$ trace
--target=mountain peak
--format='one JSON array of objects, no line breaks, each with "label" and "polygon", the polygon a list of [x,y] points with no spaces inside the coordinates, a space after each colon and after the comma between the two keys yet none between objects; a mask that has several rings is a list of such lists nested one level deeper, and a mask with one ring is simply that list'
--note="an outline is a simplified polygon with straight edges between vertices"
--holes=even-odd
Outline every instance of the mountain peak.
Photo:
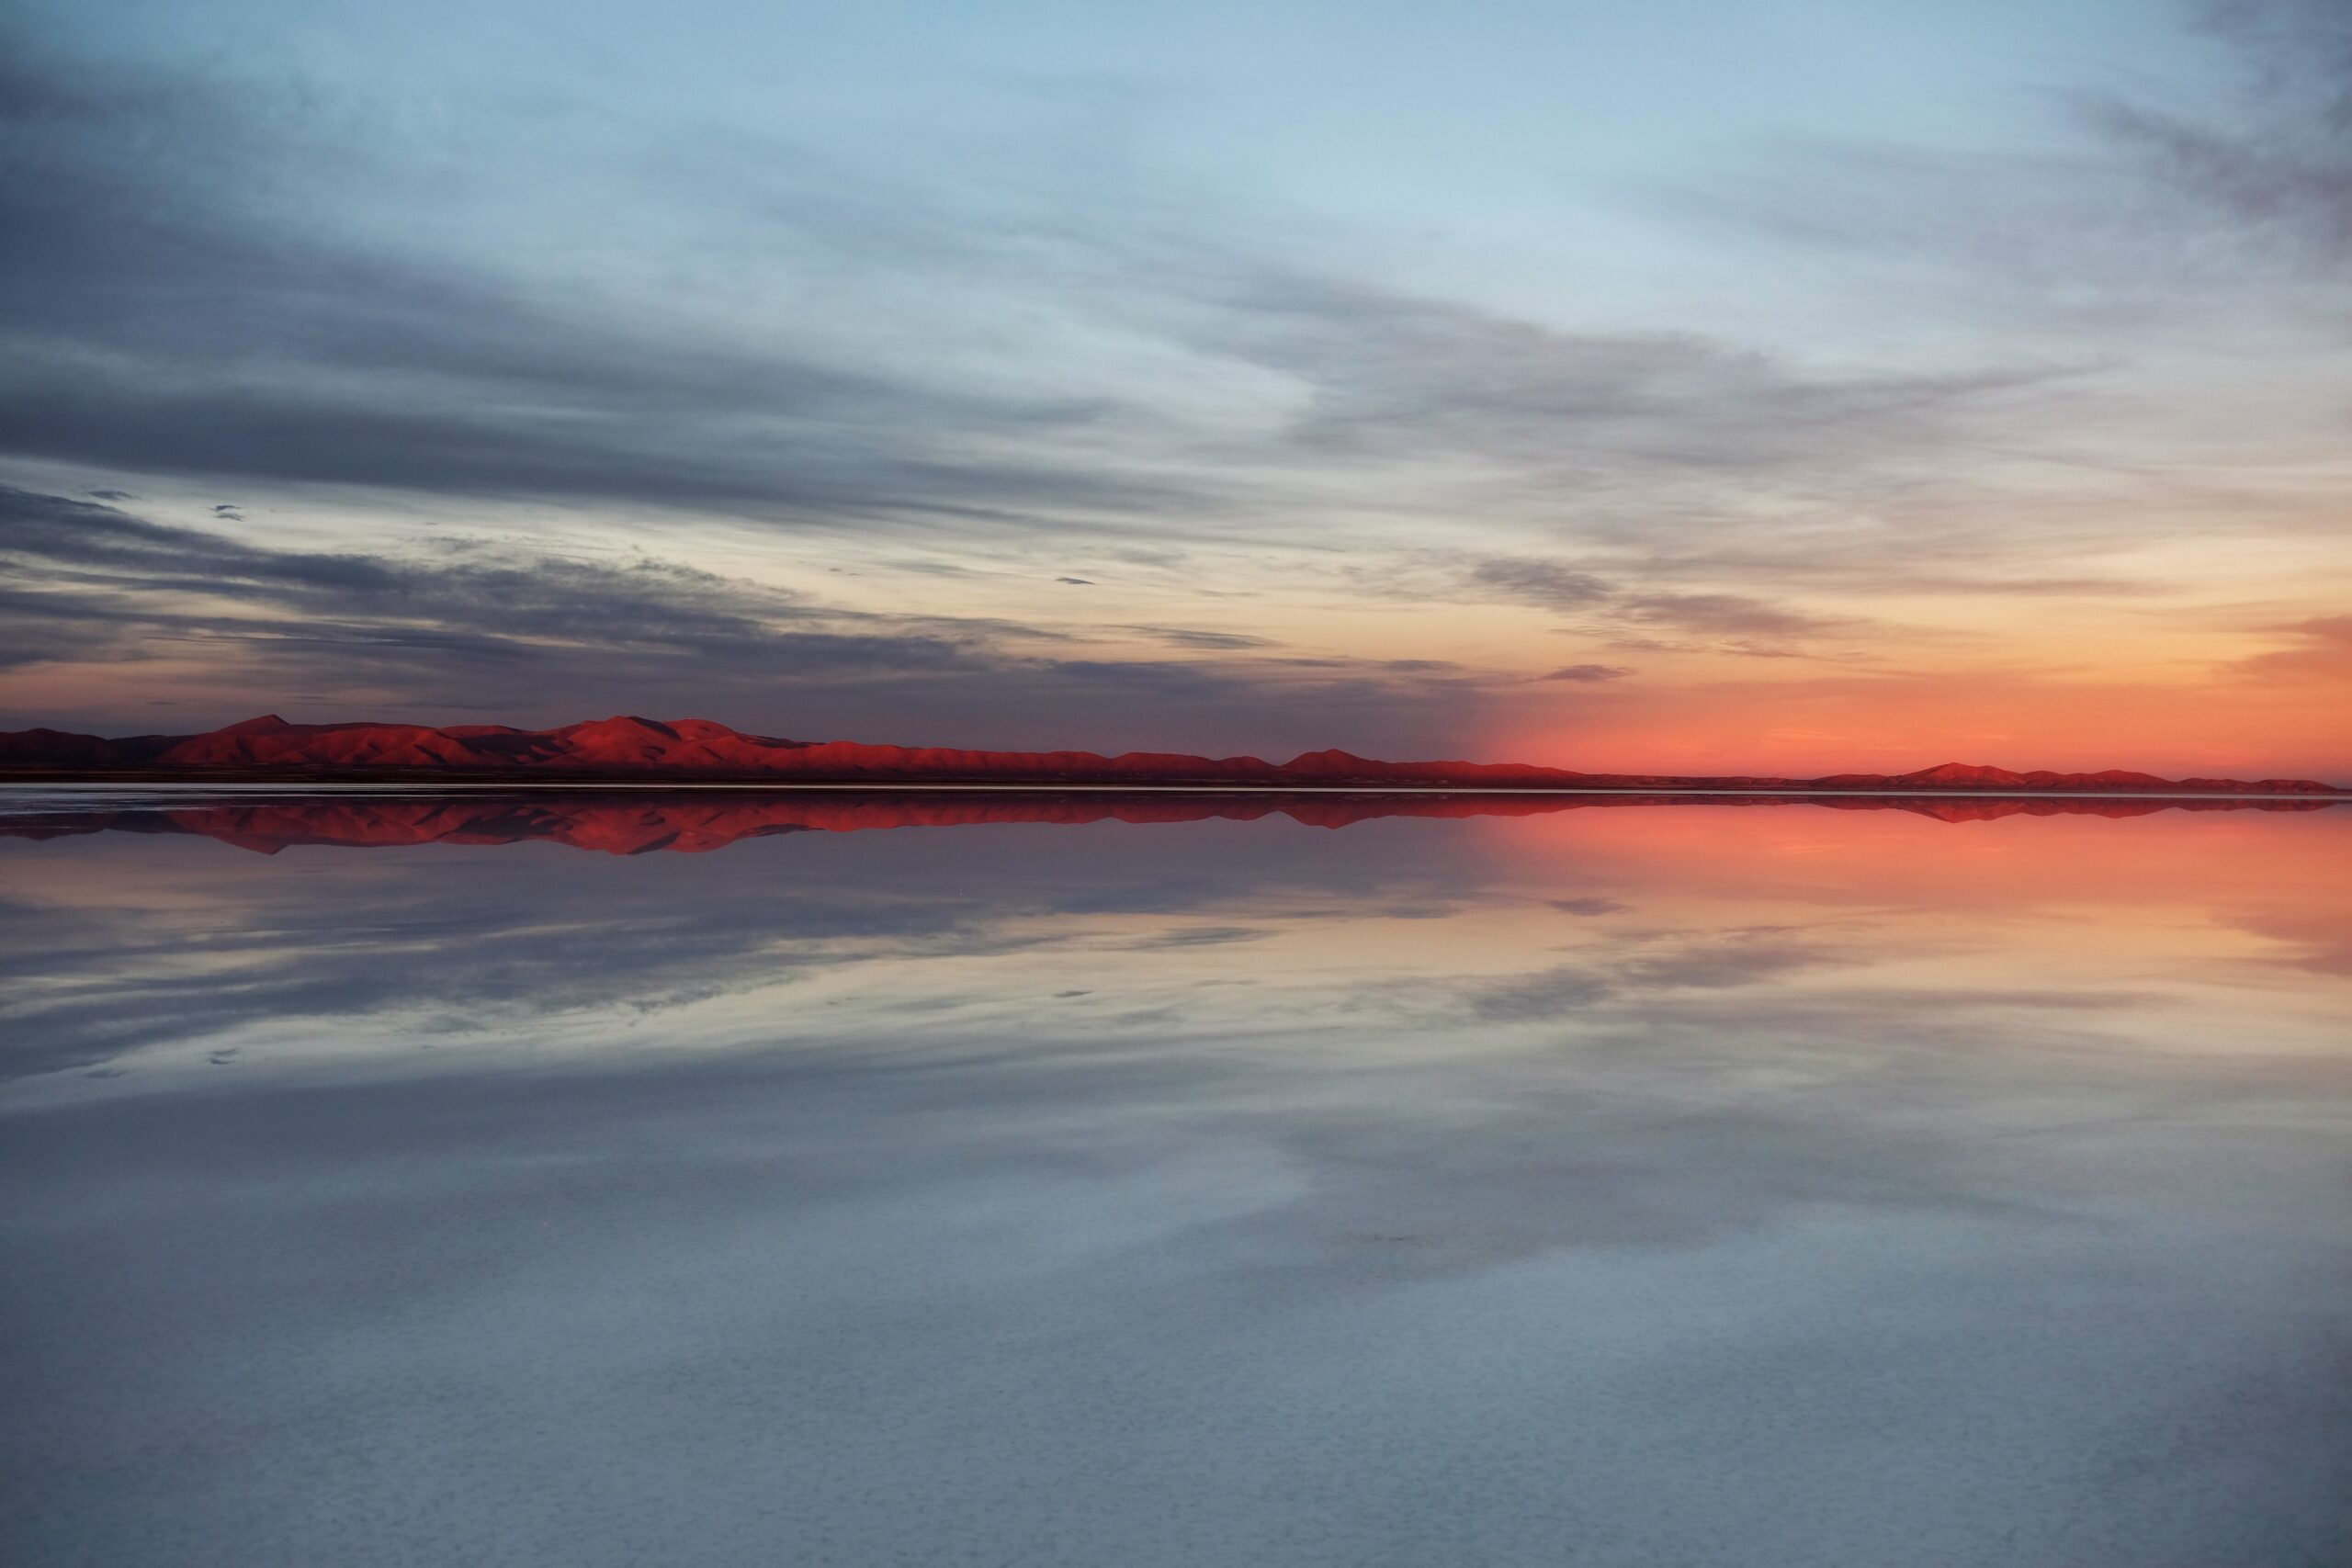
[{"label": "mountain peak", "polygon": [[565,733],[594,735],[648,734],[674,739],[677,732],[671,725],[639,716],[615,715],[603,719],[588,721],[564,728]]},{"label": "mountain peak", "polygon": [[1988,783],[2013,784],[2020,782],[2020,775],[2007,770],[1984,764],[1973,764],[1951,761],[1901,775],[1905,780],[1947,783]]}]

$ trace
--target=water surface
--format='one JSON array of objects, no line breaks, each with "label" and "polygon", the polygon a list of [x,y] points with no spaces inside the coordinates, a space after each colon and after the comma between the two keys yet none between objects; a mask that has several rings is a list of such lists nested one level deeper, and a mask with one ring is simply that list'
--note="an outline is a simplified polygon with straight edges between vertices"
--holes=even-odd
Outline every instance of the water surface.
[{"label": "water surface", "polygon": [[795,797],[202,797],[42,792],[0,810],[0,1560],[28,1564],[1674,1564],[2298,1565],[2352,1558],[2352,809],[1835,808],[1804,804],[1089,802]]}]

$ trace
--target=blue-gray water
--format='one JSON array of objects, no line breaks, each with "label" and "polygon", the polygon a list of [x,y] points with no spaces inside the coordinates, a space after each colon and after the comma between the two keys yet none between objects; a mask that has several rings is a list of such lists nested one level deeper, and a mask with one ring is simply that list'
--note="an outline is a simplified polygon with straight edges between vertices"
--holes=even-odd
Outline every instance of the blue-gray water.
[{"label": "blue-gray water", "polygon": [[0,835],[1,1559],[13,1565],[725,1564],[1502,1564],[2278,1568],[2352,1561],[2352,810],[1936,818],[1810,806],[1651,806],[1446,820],[1022,823],[791,832],[793,806],[738,842],[598,819],[521,839],[368,849],[369,802],[240,817],[20,795]]}]

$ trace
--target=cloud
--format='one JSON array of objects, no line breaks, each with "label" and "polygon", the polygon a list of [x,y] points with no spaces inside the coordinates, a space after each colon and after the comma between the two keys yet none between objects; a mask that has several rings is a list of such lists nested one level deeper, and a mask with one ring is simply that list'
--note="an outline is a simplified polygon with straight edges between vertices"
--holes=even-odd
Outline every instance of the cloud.
[{"label": "cloud", "polygon": [[2251,656],[2222,666],[2222,673],[2238,679],[2267,683],[2352,682],[2352,615],[2317,617],[2272,628],[2295,637],[2295,645]]},{"label": "cloud", "polygon": [[[1857,321],[1883,318],[1911,331],[1924,319],[1956,320],[1984,339],[2039,345],[2045,363],[2073,362],[2092,416],[2127,406],[2159,414],[2129,440],[2089,444],[2069,424],[2013,425],[2006,445],[2067,463],[2095,462],[2119,480],[2168,469],[2180,414],[2213,389],[2194,358],[2324,312],[2340,314],[2352,225],[2352,13],[2335,0],[2178,0],[2160,20],[2189,23],[2189,36],[2163,38],[2168,69],[2037,86],[2044,111],[2030,148],[1909,144],[1859,137],[1789,139],[1753,150],[1734,176],[1702,177],[1651,199],[1658,212],[1790,245],[1851,269],[1844,302]],[[2279,432],[2216,417],[2193,423],[2261,439]]]},{"label": "cloud", "polygon": [[1228,924],[1184,926],[1131,940],[1107,944],[1114,949],[1127,951],[1151,951],[1223,945],[1263,940],[1275,933],[1269,929]]},{"label": "cloud", "polygon": [[[1112,634],[1062,624],[1079,595],[1016,627],[849,611],[674,575],[734,523],[893,560],[905,536],[973,551],[974,569],[998,584],[1096,586],[1057,560],[1137,563],[1126,588],[1395,598],[1383,579],[1445,577],[1430,597],[1522,605],[1561,616],[1599,660],[1619,647],[1771,659],[1836,656],[1906,635],[1894,620],[1826,613],[1887,594],[2106,595],[2140,586],[2092,568],[2197,510],[2258,530],[2275,511],[2221,505],[2146,458],[2143,404],[2113,396],[2129,357],[2040,327],[1993,267],[1944,243],[1987,229],[1985,200],[2024,189],[2052,293],[2111,297],[2075,236],[2109,216],[2122,133],[2041,169],[1865,149],[1871,174],[1779,148],[1747,194],[1794,226],[1838,231],[1840,201],[1869,189],[1830,265],[1841,319],[1853,263],[1898,255],[1899,310],[1822,334],[1770,309],[1679,324],[1671,299],[1635,321],[1577,290],[1542,305],[1428,281],[1463,274],[1292,207],[1270,213],[1177,178],[1134,147],[1111,152],[1133,205],[1081,199],[998,147],[937,174],[895,141],[828,153],[739,123],[721,134],[578,100],[548,104],[599,155],[563,154],[563,192],[535,189],[520,107],[451,85],[442,111],[472,147],[458,192],[408,134],[397,85],[231,76],[232,53],[187,70],[17,45],[1,68],[0,446],[44,484],[245,499],[219,521],[232,544],[251,516],[322,529],[371,507],[384,530],[349,548],[190,553],[108,526],[116,565],[68,568],[6,601],[0,660],[17,666],[169,649],[184,662],[266,659],[274,684],[504,705],[513,692],[579,692],[591,708],[697,699],[819,705],[813,722],[849,732],[886,701],[899,736],[1001,742],[1053,703],[1080,736],[1254,750],[1298,743],[1420,754],[1476,739],[1476,687],[1529,687],[1561,652],[1507,674],[1443,667],[1460,643],[1311,663],[1211,628],[1148,631],[1170,658],[1053,660],[1038,644]],[[660,561],[641,571],[508,546],[469,577],[413,545],[418,528],[476,498],[533,500],[643,530]],[[1917,221],[1991,330],[1951,334],[1887,226]],[[539,198],[640,215],[628,226],[539,220]],[[1213,573],[1169,565],[1211,542],[1230,551]],[[1439,567],[1412,546],[1457,525],[1463,534]],[[580,629],[608,610],[620,637],[609,650]],[[1162,701],[1160,735],[1139,734],[1141,700]],[[470,689],[451,671],[468,656],[489,673]]]},{"label": "cloud", "polygon": [[699,660],[782,660],[797,668],[938,669],[970,655],[970,645],[897,621],[816,608],[788,593],[648,557],[625,565],[544,556],[485,553],[438,562],[364,552],[323,553],[277,550],[193,528],[155,524],[100,504],[0,487],[0,552],[13,560],[23,582],[39,582],[52,616],[69,612],[91,627],[112,625],[127,642],[153,634],[205,635],[312,648],[345,640],[379,650],[458,651],[470,658],[539,659],[598,649]]},{"label": "cloud", "polygon": [[[2081,362],[2000,338],[1975,365],[1834,369],[1706,333],[1587,331],[1323,274],[1237,264],[1222,288],[1202,282],[1191,343],[1267,369],[1295,389],[1288,423],[1257,444],[1235,442],[1232,459],[1280,476],[1340,464],[1356,515],[1388,514],[1419,530],[1434,515],[1472,516],[1492,536],[1540,538],[1575,552],[1497,551],[1464,563],[1471,594],[1566,613],[1592,611],[1618,594],[1707,591],[1733,581],[1873,595],[1890,577],[1967,584],[2004,577],[2080,578],[2086,524],[2018,546],[2006,448],[2030,449],[2053,408],[2078,395]],[[1722,651],[1783,658],[1797,649],[1757,646],[1753,632]],[[2017,566],[2040,557],[2068,569],[2029,574]]]},{"label": "cloud", "polygon": [[1492,592],[1493,596],[1554,609],[1577,609],[1611,597],[1612,586],[1591,573],[1559,561],[1532,558],[1497,558],[1477,562],[1468,573],[1472,585]]},{"label": "cloud", "polygon": [[1657,592],[1632,595],[1620,605],[1620,613],[1638,623],[1668,626],[1689,632],[1718,636],[1797,637],[1849,629],[1854,624],[1847,618],[1814,615],[1782,608],[1744,595],[1723,593]]},{"label": "cloud", "polygon": [[[1418,513],[1435,499],[1476,494],[1489,515],[1522,524],[1571,508],[1577,529],[1629,536],[1663,513],[1730,526],[1775,489],[1910,467],[2006,393],[2051,379],[2043,364],[1826,374],[1701,332],[1578,329],[1374,284],[1295,260],[1270,261],[1232,214],[1202,210],[1184,232],[1143,232],[1073,210],[1034,229],[973,220],[953,190],[847,177],[788,145],[694,154],[651,131],[613,167],[671,171],[655,200],[707,199],[692,222],[736,215],[712,250],[757,250],[763,267],[745,290],[853,273],[852,305],[934,341],[929,353],[886,353],[801,313],[736,312],[722,322],[619,281],[545,288],[465,254],[364,242],[369,224],[296,216],[398,186],[355,101],[332,117],[282,86],[77,66],[18,50],[10,130],[23,153],[0,175],[0,223],[28,239],[0,263],[0,332],[13,367],[0,382],[0,430],[15,453],[118,468],[343,485],[452,497],[526,497],[723,513],[790,527],[1230,532],[1281,511],[1295,539],[1317,538],[1332,511]],[[938,273],[1060,326],[1020,355],[944,353],[972,324],[922,281]],[[1577,592],[1573,576],[1520,581],[1516,591],[1558,604]],[[1130,359],[1109,367],[1056,345],[1127,341]]]},{"label": "cloud", "polygon": [[[1244,650],[1275,647],[1272,639],[1252,635],[1191,628],[1148,626],[1135,626],[1123,628],[1148,636],[1173,647],[1215,651]],[[1386,667],[1395,669],[1395,661],[1387,661]]]},{"label": "cloud", "polygon": [[2243,96],[2227,118],[2116,95],[2087,95],[2082,101],[2092,122],[2137,155],[2149,174],[2275,245],[2284,242],[2305,264],[2340,273],[2352,254],[2352,12],[2334,0],[2217,0],[2201,7],[2201,28],[2237,55]]},{"label": "cloud", "polygon": [[1627,678],[1636,672],[1630,667],[1589,663],[1581,663],[1558,668],[1541,677],[1544,681],[1585,683],[1603,682]]},{"label": "cloud", "polygon": [[80,68],[17,46],[6,62],[0,124],[13,154],[0,169],[0,225],[15,238],[0,265],[0,331],[11,365],[0,386],[0,442],[16,454],[130,469],[343,484],[441,494],[541,496],[723,509],[810,525],[1097,507],[1146,515],[1178,499],[1176,480],[1120,476],[1102,462],[1058,459],[1044,438],[1071,446],[1112,412],[1101,399],[1042,395],[899,377],[747,332],[732,343],[602,303],[593,290],[527,291],[470,263],[341,240],[268,204],[267,193],[299,189],[364,162],[311,102],[250,83],[235,93],[203,78]]},{"label": "cloud", "polygon": [[249,706],[382,705],[387,694],[418,716],[451,709],[558,723],[617,707],[714,714],[773,732],[914,743],[1164,750],[1189,732],[1211,750],[1286,754],[1322,742],[1408,753],[1480,711],[1487,689],[1510,684],[1439,660],[1291,658],[1266,638],[1181,627],[1122,627],[1193,656],[1182,660],[1092,653],[1100,635],[989,617],[867,613],[652,556],[551,555],[509,542],[474,539],[432,551],[282,549],[204,528],[160,523],[98,502],[0,486],[0,668],[158,662],[200,651],[209,692],[244,689]]},{"label": "cloud", "polygon": [[[1686,635],[1715,639],[1716,651],[1764,657],[1798,657],[1800,640],[1860,631],[1863,624],[1855,618],[1810,613],[1737,593],[1627,590],[1579,566],[1539,557],[1490,558],[1473,564],[1461,582],[1473,594],[1579,615],[1583,626],[1617,628],[1621,646],[1673,649],[1646,633],[1652,628],[1668,628]],[[1567,666],[1541,679],[1594,682],[1621,678],[1633,671],[1618,666],[1589,663]]]}]

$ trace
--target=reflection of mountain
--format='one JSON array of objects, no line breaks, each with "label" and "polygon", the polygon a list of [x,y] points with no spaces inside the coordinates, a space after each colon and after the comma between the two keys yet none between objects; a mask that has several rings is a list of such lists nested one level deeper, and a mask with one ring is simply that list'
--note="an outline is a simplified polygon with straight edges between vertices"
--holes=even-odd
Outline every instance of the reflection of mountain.
[{"label": "reflection of mountain", "polygon": [[2170,780],[2122,770],[2072,774],[1951,763],[1902,774],[1845,773],[1810,779],[1581,773],[1515,763],[1382,762],[1335,750],[1306,753],[1285,762],[1159,753],[1012,752],[797,741],[743,734],[710,721],[616,717],[535,732],[497,726],[428,727],[374,723],[294,725],[269,715],[204,735],[106,738],[41,729],[0,734],[0,768],[21,774],[409,780],[699,779],[834,784],[1193,785],[1248,787],[1755,789],[2267,793],[2333,795],[2331,786],[2307,780]]},{"label": "reflection of mountain", "polygon": [[619,854],[718,850],[743,840],[785,833],[1009,823],[1080,825],[1097,822],[1168,823],[1283,816],[1308,826],[1336,829],[1380,818],[1523,817],[1596,808],[1670,805],[1806,806],[1849,810],[1903,810],[1952,822],[2058,814],[2124,818],[2173,810],[2318,810],[2338,804],[2334,800],[1976,798],[1959,799],[1885,795],[1866,796],[1517,795],[1289,795],[1263,792],[1230,795],[795,793],[610,794],[381,797],[319,796],[258,801],[206,801],[0,817],[0,836],[43,839],[109,831],[197,835],[268,854],[296,845],[398,847],[434,843],[497,844],[543,840]]}]

